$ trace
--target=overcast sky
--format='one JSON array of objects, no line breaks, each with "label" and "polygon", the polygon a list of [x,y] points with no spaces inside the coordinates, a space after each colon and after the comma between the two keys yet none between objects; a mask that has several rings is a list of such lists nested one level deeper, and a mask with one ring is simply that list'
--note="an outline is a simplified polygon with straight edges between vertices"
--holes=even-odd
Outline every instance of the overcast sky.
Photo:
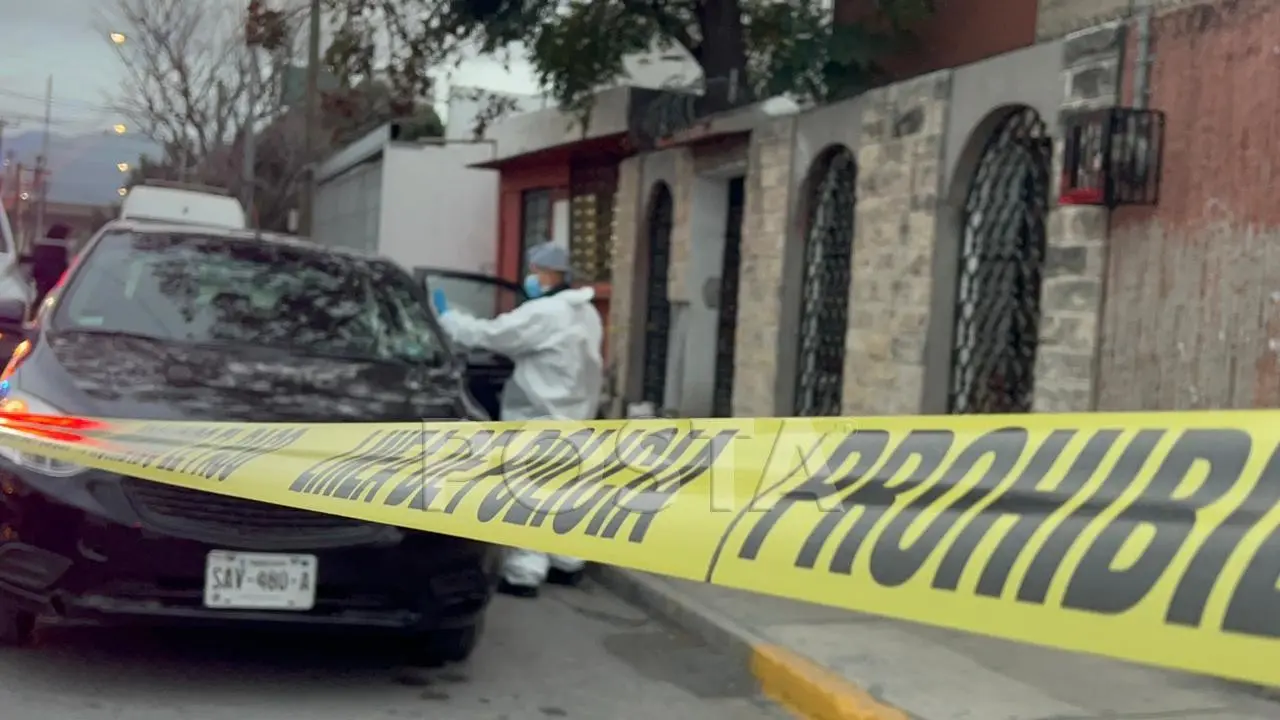
[{"label": "overcast sky", "polygon": [[[53,75],[53,114],[55,129],[64,132],[88,132],[108,128],[118,121],[106,107],[120,83],[120,68],[108,42],[97,30],[101,9],[111,0],[6,0],[0,27],[0,118],[18,122],[20,129],[38,128],[42,116],[46,77]],[[451,79],[455,84],[518,93],[535,93],[535,83],[527,65],[520,63],[508,70],[495,60],[475,59],[464,62]],[[248,0],[193,0],[197,2],[224,3],[239,6]]]}]

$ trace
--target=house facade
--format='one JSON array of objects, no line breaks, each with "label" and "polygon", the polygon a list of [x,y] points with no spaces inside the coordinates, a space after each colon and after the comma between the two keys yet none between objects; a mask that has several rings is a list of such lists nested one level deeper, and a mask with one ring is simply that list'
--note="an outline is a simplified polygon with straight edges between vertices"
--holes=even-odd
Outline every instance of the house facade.
[{"label": "house facade", "polygon": [[618,87],[598,93],[585,129],[577,117],[553,108],[512,115],[494,124],[485,135],[497,150],[494,159],[475,166],[495,170],[499,175],[496,275],[518,283],[528,271],[527,254],[532,247],[545,242],[555,242],[569,248],[577,283],[595,288],[597,307],[606,320],[611,317],[614,231],[620,163],[636,151],[633,131],[651,100],[663,94],[657,91],[630,87]]},{"label": "house facade", "polygon": [[[1275,285],[1266,255],[1273,203],[1263,201],[1274,157],[1263,124],[1271,98],[1247,89],[1270,69],[1267,33],[1277,10],[1263,1],[1130,3],[1126,0],[954,0],[920,34],[935,39],[889,63],[902,80],[846,101],[806,111],[708,119],[695,134],[622,160],[619,171],[610,320],[612,370],[618,380],[617,413],[628,402],[647,400],[683,416],[743,416],[1060,411],[1268,405],[1277,400]],[[1160,199],[1153,207],[1060,204],[1064,168],[1064,138],[1082,112],[1119,105],[1164,110]],[[836,12],[860,12],[852,0]]]}]

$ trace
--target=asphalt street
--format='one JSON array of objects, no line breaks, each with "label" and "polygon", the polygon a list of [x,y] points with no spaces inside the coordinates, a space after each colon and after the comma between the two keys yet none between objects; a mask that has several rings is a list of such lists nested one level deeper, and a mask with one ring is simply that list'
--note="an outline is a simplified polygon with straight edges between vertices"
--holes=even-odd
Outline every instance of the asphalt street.
[{"label": "asphalt street", "polygon": [[499,597],[491,609],[485,639],[469,663],[434,669],[403,667],[378,639],[281,635],[276,633],[71,627],[42,628],[35,648],[0,649],[0,720],[409,720],[428,717],[455,720],[543,720],[547,718],[579,718],[595,720],[641,720],[696,717],[702,720],[779,720],[788,716],[757,696],[744,670],[699,642],[666,627],[596,586],[577,588],[548,587],[536,601]]}]

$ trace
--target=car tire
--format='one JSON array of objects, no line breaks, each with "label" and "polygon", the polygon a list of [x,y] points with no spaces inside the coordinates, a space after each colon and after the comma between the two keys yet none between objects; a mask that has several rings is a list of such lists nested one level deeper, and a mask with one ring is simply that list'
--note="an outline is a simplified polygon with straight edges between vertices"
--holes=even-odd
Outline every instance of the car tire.
[{"label": "car tire", "polygon": [[29,645],[33,639],[36,619],[33,613],[6,607],[0,605],[0,646],[15,646],[19,647]]},{"label": "car tire", "polygon": [[434,667],[449,663],[460,663],[470,658],[482,637],[484,624],[482,616],[469,625],[455,628],[441,628],[416,635],[411,641],[410,658],[414,665],[425,667]]}]

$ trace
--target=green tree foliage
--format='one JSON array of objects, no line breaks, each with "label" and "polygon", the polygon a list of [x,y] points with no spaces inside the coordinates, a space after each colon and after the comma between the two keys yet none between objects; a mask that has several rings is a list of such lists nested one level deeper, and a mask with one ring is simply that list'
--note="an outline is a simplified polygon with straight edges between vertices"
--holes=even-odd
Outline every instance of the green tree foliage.
[{"label": "green tree foliage", "polygon": [[826,101],[857,94],[878,81],[880,60],[903,40],[913,22],[930,12],[933,0],[879,0],[877,13],[860,23],[837,25],[819,0],[327,0],[341,32],[330,50],[330,65],[348,73],[368,72],[373,64],[375,44],[391,50],[388,71],[398,89],[422,92],[430,87],[429,72],[465,52],[500,53],[515,48],[526,48],[541,84],[564,108],[582,110],[595,90],[616,80],[623,74],[625,56],[654,49],[682,48],[702,67],[707,98],[711,110],[788,91],[806,100]]},{"label": "green tree foliage", "polygon": [[409,141],[443,136],[444,125],[432,106],[426,103],[399,97],[387,82],[367,79],[358,86],[325,92],[322,105],[322,120],[331,137],[332,147],[341,147],[360,138],[367,133],[388,122],[399,122],[402,129],[401,140]]}]

